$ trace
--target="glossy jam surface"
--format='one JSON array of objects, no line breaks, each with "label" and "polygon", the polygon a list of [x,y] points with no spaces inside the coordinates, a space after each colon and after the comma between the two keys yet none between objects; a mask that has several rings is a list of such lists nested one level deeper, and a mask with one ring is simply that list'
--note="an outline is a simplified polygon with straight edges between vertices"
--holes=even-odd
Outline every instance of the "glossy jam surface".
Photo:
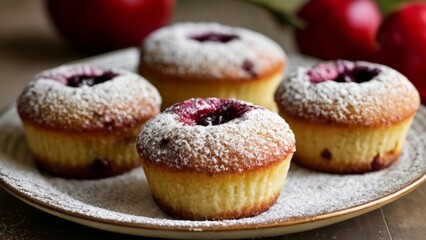
[{"label": "glossy jam surface", "polygon": [[194,35],[189,36],[189,38],[200,42],[208,42],[206,41],[215,42],[226,43],[231,41],[240,39],[241,38],[237,35],[233,34],[229,34],[213,32],[208,32],[206,33]]},{"label": "glossy jam surface", "polygon": [[195,125],[208,126],[214,126],[224,124],[235,119],[239,118],[249,111],[258,108],[258,107],[230,99],[221,99],[212,98],[208,99],[191,99],[178,104],[173,105],[169,110],[179,115],[179,120],[185,124],[193,126]]},{"label": "glossy jam surface", "polygon": [[77,74],[66,78],[66,85],[70,87],[77,87],[90,86],[88,87],[98,84],[103,83],[114,78],[115,77],[119,75],[110,71],[106,71],[100,75],[90,74]]},{"label": "glossy jam surface", "polygon": [[380,69],[369,66],[366,64],[342,60],[338,60],[333,62],[320,64],[312,68],[307,72],[310,82],[315,84],[327,81],[333,81],[343,83],[351,82],[360,83],[366,82],[371,80],[375,77],[381,72]]}]

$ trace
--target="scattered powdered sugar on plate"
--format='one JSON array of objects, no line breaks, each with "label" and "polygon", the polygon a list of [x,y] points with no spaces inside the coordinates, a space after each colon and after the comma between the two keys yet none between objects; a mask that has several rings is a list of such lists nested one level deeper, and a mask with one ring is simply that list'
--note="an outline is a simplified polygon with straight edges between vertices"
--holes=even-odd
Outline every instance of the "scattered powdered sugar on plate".
[{"label": "scattered powdered sugar on plate", "polygon": [[289,172],[283,192],[277,202],[269,211],[254,217],[235,220],[215,221],[197,221],[175,220],[163,213],[154,203],[145,177],[141,167],[120,176],[99,180],[69,180],[53,177],[39,171],[34,165],[23,136],[23,131],[14,107],[3,114],[0,120],[0,178],[6,187],[24,198],[41,205],[62,212],[83,218],[103,222],[112,222],[116,224],[128,224],[140,227],[185,229],[190,230],[196,228],[206,229],[214,227],[231,227],[249,225],[256,225],[260,227],[265,224],[275,223],[280,224],[290,223],[295,220],[306,220],[316,216],[362,205],[396,192],[406,187],[426,174],[425,148],[426,138],[426,109],[422,107],[416,117],[411,130],[401,159],[392,166],[379,172],[356,175],[335,175],[310,171],[293,164]]},{"label": "scattered powdered sugar on plate", "polygon": [[[163,213],[153,201],[143,170],[139,168],[119,176],[100,180],[69,180],[53,177],[39,171],[35,166],[26,144],[21,124],[14,106],[0,115],[0,184],[13,193],[39,206],[68,215],[100,223],[108,223],[116,225],[159,230],[184,230],[188,231],[244,228],[249,227],[254,229],[266,227],[270,224],[282,225],[311,221],[321,215],[365,205],[408,187],[426,174],[426,117],[426,108],[421,107],[414,120],[401,158],[392,166],[381,171],[356,175],[335,175],[310,171],[292,164],[283,191],[276,204],[268,211],[254,217],[235,220],[215,221],[197,221],[175,220]],[[137,63],[137,50],[131,49],[120,54],[113,54],[105,58],[93,59],[85,62],[134,70]],[[299,57],[290,57],[290,64],[306,64],[306,60]]]}]

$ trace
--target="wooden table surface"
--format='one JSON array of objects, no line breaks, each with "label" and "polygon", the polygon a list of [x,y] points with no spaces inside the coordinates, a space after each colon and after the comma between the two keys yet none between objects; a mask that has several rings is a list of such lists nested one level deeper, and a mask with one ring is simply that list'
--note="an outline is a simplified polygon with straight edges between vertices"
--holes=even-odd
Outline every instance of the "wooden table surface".
[{"label": "wooden table surface", "polygon": [[[12,104],[20,92],[33,75],[40,71],[74,60],[80,59],[89,56],[72,49],[59,37],[52,27],[44,11],[44,2],[40,0],[1,0],[0,6],[0,109]],[[370,213],[326,227],[305,232],[275,237],[270,239],[408,239],[426,239],[426,184],[422,184],[417,190],[398,200]],[[142,239],[137,237],[107,232],[90,228],[55,217],[27,205],[0,188],[0,239]],[[290,52],[295,49],[290,31],[279,25],[264,11],[241,1],[224,0],[220,1],[194,1],[184,0],[177,3],[173,21],[212,21],[249,28],[266,34],[282,45],[286,51]]]}]

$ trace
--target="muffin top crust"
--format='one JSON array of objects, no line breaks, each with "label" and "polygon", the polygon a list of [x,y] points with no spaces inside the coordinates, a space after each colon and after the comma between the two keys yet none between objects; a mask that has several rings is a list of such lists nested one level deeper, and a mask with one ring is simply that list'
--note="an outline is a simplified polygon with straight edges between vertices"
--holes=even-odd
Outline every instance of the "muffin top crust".
[{"label": "muffin top crust", "polygon": [[240,172],[248,170],[253,170],[276,163],[295,151],[295,139],[293,133],[286,122],[276,114],[259,106],[233,99],[226,99],[209,98],[205,99],[191,99],[174,105],[154,117],[143,126],[137,141],[137,147],[140,157],[149,163],[166,167],[167,169],[184,170],[214,174],[226,172]]},{"label": "muffin top crust", "polygon": [[35,76],[34,80],[30,82],[18,98],[17,103],[18,112],[23,120],[34,124],[38,126],[68,132],[98,132],[123,130],[137,126],[159,112],[159,107],[161,103],[161,98],[157,90],[147,81],[137,74],[123,70],[84,65],[68,65],[45,71]]},{"label": "muffin top crust", "polygon": [[221,25],[216,23],[181,23],[162,28],[149,35],[142,45],[141,52],[140,72],[143,74],[160,76],[166,79],[194,81],[243,81],[254,80],[282,73],[285,65],[285,53],[279,45],[262,34],[246,29]]},{"label": "muffin top crust", "polygon": [[280,110],[290,116],[314,122],[327,123],[348,126],[376,126],[387,125],[401,121],[414,115],[420,105],[419,93],[407,78],[395,70],[383,65],[360,61],[356,62],[339,60],[320,63],[313,67],[300,67],[280,84],[275,94],[275,99]]}]

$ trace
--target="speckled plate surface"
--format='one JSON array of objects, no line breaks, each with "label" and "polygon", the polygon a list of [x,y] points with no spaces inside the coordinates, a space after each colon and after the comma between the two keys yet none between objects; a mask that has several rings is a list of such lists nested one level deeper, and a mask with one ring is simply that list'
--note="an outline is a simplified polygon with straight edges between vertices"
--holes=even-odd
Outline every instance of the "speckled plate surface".
[{"label": "speckled plate surface", "polygon": [[[407,142],[400,160],[387,169],[378,172],[356,175],[336,175],[314,172],[292,165],[282,194],[275,205],[268,211],[255,217],[236,220],[216,221],[191,221],[175,220],[162,213],[152,200],[147,182],[141,167],[120,176],[106,179],[81,181],[56,178],[39,171],[34,164],[25,141],[22,127],[16,112],[16,108],[12,106],[1,113],[0,118],[0,183],[8,191],[20,199],[31,205],[56,216],[89,226],[110,231],[153,237],[197,239],[206,238],[248,238],[279,235],[302,231],[328,225],[369,212],[403,196],[422,184],[426,179],[426,108],[422,107],[417,114],[409,133]],[[136,49],[127,49],[78,62],[119,67],[135,70],[138,54]],[[312,61],[296,56],[289,56],[290,69],[301,64],[312,64]]]}]

